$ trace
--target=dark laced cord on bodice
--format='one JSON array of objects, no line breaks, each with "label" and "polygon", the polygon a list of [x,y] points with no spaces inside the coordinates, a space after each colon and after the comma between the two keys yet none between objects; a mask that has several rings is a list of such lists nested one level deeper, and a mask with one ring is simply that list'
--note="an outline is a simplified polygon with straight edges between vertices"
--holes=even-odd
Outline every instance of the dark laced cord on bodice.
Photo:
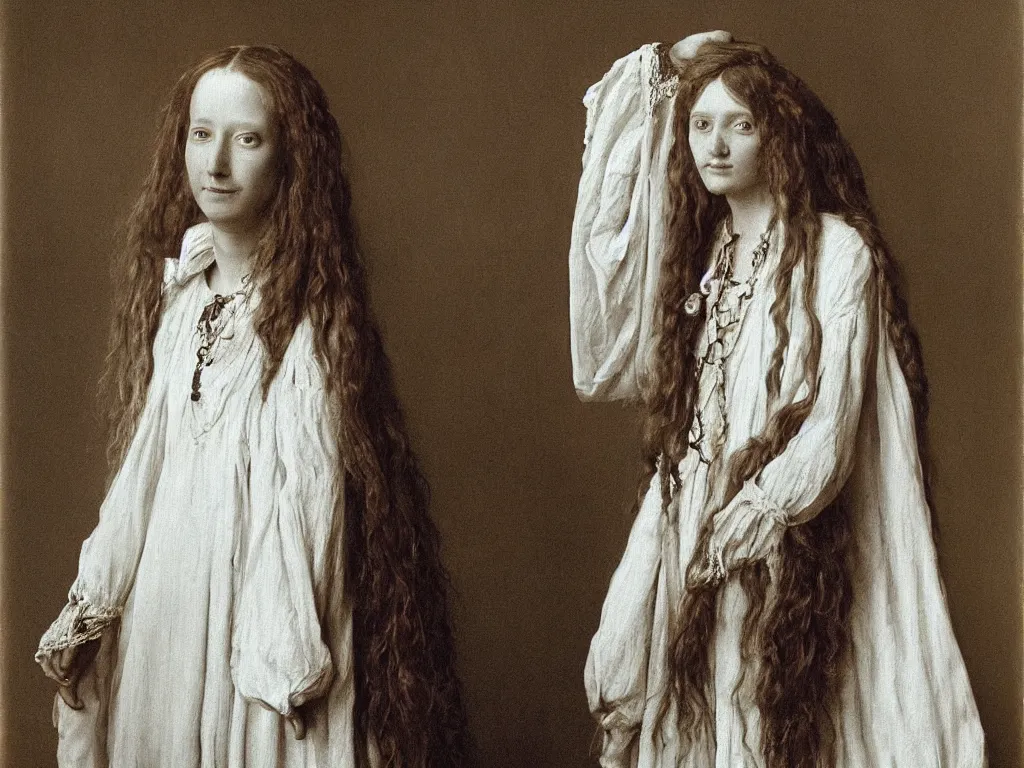
[{"label": "dark laced cord on bodice", "polygon": [[249,293],[249,276],[242,278],[242,289],[227,295],[216,294],[212,300],[204,306],[195,330],[200,340],[197,352],[197,360],[191,383],[191,401],[198,402],[201,398],[201,377],[203,370],[214,362],[215,358],[214,352],[222,340],[232,338],[226,332],[236,311],[238,302]]}]

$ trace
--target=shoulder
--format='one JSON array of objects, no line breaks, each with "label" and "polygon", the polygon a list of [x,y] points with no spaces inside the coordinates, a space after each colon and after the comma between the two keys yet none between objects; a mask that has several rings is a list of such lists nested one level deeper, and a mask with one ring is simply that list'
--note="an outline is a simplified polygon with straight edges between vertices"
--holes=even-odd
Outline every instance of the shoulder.
[{"label": "shoulder", "polygon": [[844,221],[841,217],[834,214],[823,214],[821,218],[822,227],[820,239],[818,268],[819,300],[823,309],[834,311],[855,301],[867,291],[872,282],[873,268],[872,253],[858,230]]},{"label": "shoulder", "polygon": [[821,232],[820,247],[822,256],[826,258],[845,258],[849,259],[870,258],[870,252],[859,231],[844,220],[841,216],[830,213],[821,214]]},{"label": "shoulder", "polygon": [[870,273],[872,265],[872,255],[860,232],[837,215],[827,213],[820,216],[822,225],[819,249],[819,268],[840,275],[851,277]]},{"label": "shoulder", "polygon": [[185,285],[208,268],[214,259],[212,228],[208,222],[202,222],[187,229],[183,236],[178,256],[165,258],[165,263],[163,287],[165,292]]},{"label": "shoulder", "polygon": [[279,372],[275,378],[274,385],[284,389],[315,390],[324,390],[326,382],[316,350],[313,329],[309,319],[305,318],[297,327],[287,347]]}]

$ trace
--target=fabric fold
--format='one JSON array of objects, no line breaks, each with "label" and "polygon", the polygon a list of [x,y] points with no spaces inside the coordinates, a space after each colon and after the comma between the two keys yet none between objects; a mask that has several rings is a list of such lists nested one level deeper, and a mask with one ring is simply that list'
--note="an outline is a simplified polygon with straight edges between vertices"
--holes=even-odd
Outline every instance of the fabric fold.
[{"label": "fabric fold", "polygon": [[72,595],[68,603],[41,638],[35,660],[42,662],[44,657],[66,648],[73,647],[98,639],[108,627],[114,624],[123,611],[120,607],[111,607],[95,606]]},{"label": "fabric fold", "polygon": [[[852,471],[865,389],[869,380],[869,356],[873,348],[878,299],[874,285],[871,253],[853,229],[833,227],[822,234],[818,271],[829,278],[819,290],[815,310],[821,320],[821,343],[816,395],[810,412],[798,431],[779,455],[765,465],[758,477],[758,486],[776,507],[785,510],[791,524],[806,522],[815,516],[836,497]],[[803,359],[798,360],[800,371],[791,373],[793,399],[806,396],[807,390],[803,377]],[[807,335],[808,322],[803,308],[794,308],[791,324]]]},{"label": "fabric fold", "polygon": [[649,241],[660,239],[662,201],[650,199],[650,177],[665,173],[669,144],[655,139],[663,125],[671,122],[671,98],[676,75],[667,65],[662,45],[648,45],[616,62],[601,81],[589,88],[583,100],[588,112],[582,171],[570,247],[570,308],[571,346],[575,387],[581,399],[635,399],[639,396],[649,354],[651,319],[645,310],[650,307],[661,257],[660,248],[648,248]]},{"label": "fabric fold", "polygon": [[[802,266],[792,272],[788,344],[784,353],[778,397],[770,398],[765,381],[775,350],[773,259],[768,258],[718,378],[702,377],[696,402],[708,403],[712,383],[727,405],[727,422],[706,461],[691,449],[677,468],[679,481],[665,510],[657,477],[646,492],[621,560],[612,577],[584,672],[588,704],[603,733],[601,765],[619,768],[759,768],[759,713],[742,686],[746,669],[742,643],[748,599],[737,578],[723,580],[710,651],[712,723],[709,734],[688,745],[672,727],[670,644],[702,526],[712,519],[719,538],[711,540],[722,573],[733,561],[766,556],[772,574],[773,548],[787,527],[805,524],[843,492],[851,518],[850,574],[853,585],[849,658],[831,717],[836,726],[836,768],[884,765],[896,768],[982,768],[985,764],[984,737],[966,670],[951,626],[929,522],[909,392],[880,306],[873,257],[857,231],[838,216],[822,213],[813,312],[820,322],[820,363],[813,379],[804,370],[806,353],[815,335],[804,301]],[[582,399],[638,399],[649,365],[661,254],[665,243],[666,157],[672,141],[671,99],[648,101],[653,46],[646,46],[618,61],[587,96],[586,147],[570,255],[570,302],[574,383]],[[729,458],[763,431],[777,410],[814,394],[809,415],[783,450],[727,499]]]},{"label": "fabric fold", "polygon": [[[201,398],[192,400],[198,346],[197,322],[214,297],[203,275],[213,256],[211,226],[204,222],[186,231],[179,256],[166,260],[160,326],[153,344],[154,369],[143,412],[125,457],[101,507],[99,523],[83,546],[70,604],[43,638],[43,654],[99,636],[99,654],[79,679],[80,711],[55,700],[60,768],[105,768],[134,765],[198,768],[211,765],[254,768],[326,765],[355,768],[360,750],[352,662],[352,607],[344,588],[343,478],[336,434],[308,320],[299,323],[268,393],[262,387],[264,352],[252,321],[258,293],[230,305],[231,321],[211,364],[201,370]],[[284,717],[300,706],[308,730],[304,740],[293,739]]]},{"label": "fabric fold", "polygon": [[330,653],[322,638],[321,619],[329,542],[340,521],[341,489],[336,480],[338,457],[335,435],[330,434],[331,419],[327,418],[327,399],[318,365],[313,356],[308,325],[298,330],[270,392],[260,423],[260,439],[253,447],[252,502],[248,550],[246,554],[232,643],[232,672],[237,690],[245,698],[262,703],[287,716],[294,708],[325,694],[335,676]]},{"label": "fabric fold", "polygon": [[121,616],[123,606],[133,582],[146,537],[150,509],[160,477],[166,421],[166,390],[164,371],[156,364],[143,410],[121,467],[113,480],[100,510],[98,523],[80,550],[78,575],[69,593],[69,601],[41,639],[36,656],[37,662],[46,654],[96,639]]}]

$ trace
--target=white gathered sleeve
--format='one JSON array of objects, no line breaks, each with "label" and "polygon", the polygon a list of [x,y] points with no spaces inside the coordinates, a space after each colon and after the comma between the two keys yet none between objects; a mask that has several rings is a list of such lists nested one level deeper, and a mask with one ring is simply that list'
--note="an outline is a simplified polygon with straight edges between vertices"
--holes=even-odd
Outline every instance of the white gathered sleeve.
[{"label": "white gathered sleeve", "polygon": [[823,234],[818,269],[818,287],[815,311],[821,319],[821,350],[818,373],[818,391],[810,412],[801,427],[782,452],[762,469],[756,484],[792,524],[805,522],[816,515],[836,497],[852,471],[865,386],[869,378],[867,369],[874,331],[877,299],[874,284],[871,253],[856,230],[846,228]]},{"label": "white gathered sleeve", "polygon": [[96,639],[121,616],[124,604],[133,584],[145,541],[151,507],[159,480],[164,451],[167,416],[166,399],[166,375],[157,361],[137,427],[123,461],[100,508],[98,525],[82,545],[77,576],[69,592],[69,602],[41,639],[36,657],[39,661],[46,655],[65,648],[79,645]]},{"label": "white gathered sleeve", "polygon": [[[819,259],[819,279],[814,311],[821,320],[821,351],[818,370],[818,390],[808,417],[780,454],[764,466],[756,479],[748,479],[729,503],[715,514],[713,531],[709,546],[709,576],[721,578],[743,562],[768,559],[770,563],[786,526],[804,523],[816,516],[835,498],[852,473],[874,329],[876,301],[871,253],[855,230],[848,228],[829,228],[823,233]],[[808,389],[805,383],[796,384],[803,375],[803,361],[790,358],[788,375],[784,375],[784,386],[805,397]],[[802,279],[794,282],[795,311],[791,311],[791,324],[799,319],[806,328],[806,311],[803,306]]]},{"label": "white gathered sleeve", "polygon": [[333,540],[341,532],[343,493],[337,445],[321,373],[308,345],[308,328],[299,328],[261,410],[258,440],[254,441],[250,482],[252,511],[243,545],[242,581],[237,603],[232,643],[232,673],[239,695],[288,716],[297,707],[325,694],[334,678],[334,669],[321,624],[327,590],[341,590],[340,571],[331,561],[340,549]]},{"label": "white gathered sleeve", "polygon": [[[625,553],[613,576],[603,608],[599,628],[592,639],[585,669],[585,685],[590,710],[599,721],[604,730],[629,733],[639,729],[647,702],[647,675],[656,591],[661,560],[665,518],[662,512],[659,492],[646,493],[630,533]],[[654,477],[652,488],[660,482]]]},{"label": "white gathered sleeve", "polygon": [[582,172],[572,231],[569,261],[571,348],[575,388],[582,400],[637,399],[650,357],[654,310],[663,239],[662,200],[658,195],[652,200],[650,178],[663,176],[671,141],[671,95],[676,81],[674,71],[668,69],[657,45],[649,44],[615,62],[609,72],[586,92],[587,122]]}]

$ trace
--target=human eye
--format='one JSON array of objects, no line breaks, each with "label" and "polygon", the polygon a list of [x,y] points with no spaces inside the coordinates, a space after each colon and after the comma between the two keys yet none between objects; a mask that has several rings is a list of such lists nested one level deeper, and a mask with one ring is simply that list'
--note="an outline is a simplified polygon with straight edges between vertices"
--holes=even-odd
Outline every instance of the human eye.
[{"label": "human eye", "polygon": [[209,138],[210,134],[208,130],[204,128],[198,127],[193,127],[190,131],[190,138],[197,140],[204,140]]},{"label": "human eye", "polygon": [[701,117],[695,117],[691,122],[692,128],[698,131],[705,131],[711,128],[711,124],[708,119]]},{"label": "human eye", "polygon": [[736,129],[742,133],[751,134],[755,132],[754,124],[750,119],[739,119],[735,124]]},{"label": "human eye", "polygon": [[237,140],[243,147],[254,148],[258,146],[262,143],[260,136],[254,133],[248,133],[238,136]]}]

